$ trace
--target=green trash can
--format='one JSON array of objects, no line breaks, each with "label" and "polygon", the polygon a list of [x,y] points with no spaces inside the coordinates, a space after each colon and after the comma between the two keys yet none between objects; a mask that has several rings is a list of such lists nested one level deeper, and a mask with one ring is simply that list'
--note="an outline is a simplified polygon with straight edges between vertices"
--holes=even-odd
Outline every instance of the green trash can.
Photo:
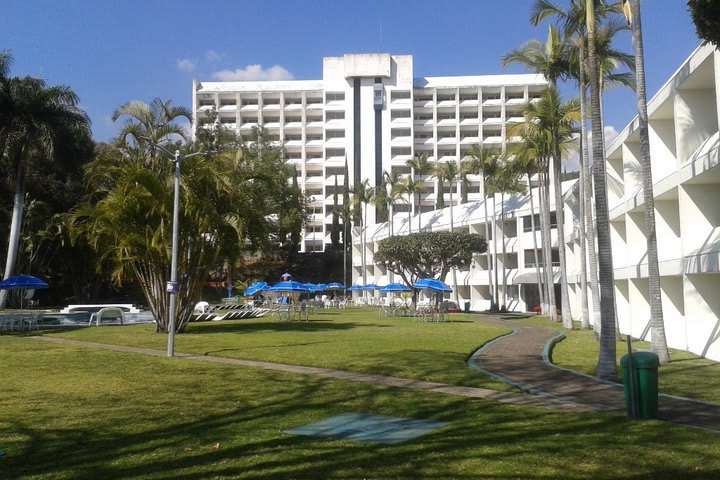
[{"label": "green trash can", "polygon": [[[628,416],[643,419],[658,419],[658,376],[659,358],[655,353],[639,351],[632,353],[632,361],[634,373],[634,390],[631,383],[629,355],[624,355],[621,359],[621,366],[623,370],[625,402]],[[633,402],[636,408],[633,416]]]}]

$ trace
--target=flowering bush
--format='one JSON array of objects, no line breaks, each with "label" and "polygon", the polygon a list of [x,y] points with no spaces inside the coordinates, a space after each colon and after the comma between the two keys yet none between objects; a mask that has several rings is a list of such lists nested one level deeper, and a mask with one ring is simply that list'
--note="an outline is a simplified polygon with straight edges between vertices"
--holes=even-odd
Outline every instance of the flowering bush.
[{"label": "flowering bush", "polygon": [[538,316],[541,312],[541,308],[540,306],[536,306],[532,309]]}]

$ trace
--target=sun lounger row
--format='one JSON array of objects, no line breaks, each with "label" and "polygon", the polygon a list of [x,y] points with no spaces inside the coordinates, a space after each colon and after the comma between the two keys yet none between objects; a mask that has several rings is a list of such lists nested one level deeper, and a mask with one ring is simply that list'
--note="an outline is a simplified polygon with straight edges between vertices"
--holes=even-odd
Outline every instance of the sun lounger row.
[{"label": "sun lounger row", "polygon": [[195,315],[192,319],[193,322],[230,320],[235,320],[249,318],[256,318],[264,316],[269,310],[261,308],[253,308],[249,309],[231,309],[228,311],[223,310],[216,313],[214,312]]}]

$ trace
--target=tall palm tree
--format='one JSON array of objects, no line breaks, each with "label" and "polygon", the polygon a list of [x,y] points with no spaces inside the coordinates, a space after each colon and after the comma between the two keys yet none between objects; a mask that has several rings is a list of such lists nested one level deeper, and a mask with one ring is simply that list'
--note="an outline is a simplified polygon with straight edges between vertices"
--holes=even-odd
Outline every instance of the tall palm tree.
[{"label": "tall palm tree", "polygon": [[644,62],[644,55],[641,20],[640,0],[632,0],[632,26],[635,51],[635,56],[640,145],[643,184],[644,212],[644,219],[647,238],[647,250],[651,324],[651,343],[652,351],[656,353],[662,363],[667,363],[670,359],[664,326],[658,258],[656,229],[654,209],[654,198],[651,163],[650,152]]},{"label": "tall palm tree", "polygon": [[597,374],[601,379],[612,380],[616,379],[616,354],[614,281],[612,266],[612,253],[606,179],[606,169],[602,141],[602,126],[600,106],[600,81],[596,42],[596,29],[595,6],[593,0],[586,0],[586,25],[588,36],[588,53],[590,93],[590,112],[591,110],[594,184],[596,207],[596,230],[598,242],[601,323],[600,346]]},{"label": "tall palm tree", "polygon": [[503,56],[501,61],[503,66],[508,66],[514,63],[519,63],[523,65],[528,69],[542,74],[546,77],[552,86],[555,86],[558,80],[567,76],[569,71],[568,65],[567,44],[561,31],[552,25],[549,28],[547,41],[544,43],[537,40],[530,40],[518,49],[513,50]]},{"label": "tall palm tree", "polygon": [[[421,188],[426,176],[430,175],[434,169],[434,165],[428,161],[428,153],[417,153],[414,158],[406,161],[406,165],[412,169],[412,172],[418,184],[418,188],[417,192],[418,196],[422,192],[422,188]],[[417,204],[418,211],[417,222],[418,226],[417,231],[421,231],[420,205],[421,201],[419,197]]]},{"label": "tall palm tree", "polygon": [[[451,161],[453,162],[446,162],[436,165],[435,171],[435,175],[440,178],[447,180],[450,185],[450,231],[454,231],[453,206],[453,191],[460,172],[457,162]],[[458,305],[459,303],[459,293],[457,290],[457,275],[456,270],[454,267],[452,271],[453,275],[453,290],[455,294],[455,300]],[[439,195],[444,195],[443,191],[440,191]]]},{"label": "tall palm tree", "polygon": [[561,277],[560,282],[561,286],[562,316],[564,328],[572,328],[572,319],[569,302],[569,294],[567,282],[567,267],[564,240],[564,221],[562,192],[560,176],[563,147],[575,132],[574,123],[580,120],[579,109],[579,101],[575,98],[564,103],[556,87],[549,86],[544,92],[539,102],[527,104],[524,109],[525,119],[524,128],[530,131],[545,131],[552,140],[553,173],[554,181],[554,195],[558,237],[558,247]]},{"label": "tall palm tree", "polygon": [[500,194],[501,198],[501,221],[502,243],[502,261],[503,271],[502,276],[503,280],[502,299],[502,306],[507,308],[507,275],[506,271],[507,267],[505,233],[505,195],[524,192],[524,188],[519,181],[520,172],[516,165],[511,161],[504,159],[493,182],[495,187]]},{"label": "tall palm tree", "polygon": [[[530,218],[533,243],[533,250],[535,262],[536,279],[541,308],[543,312],[548,312],[550,303],[548,298],[541,271],[540,262],[538,251],[535,218],[535,210],[532,183],[532,178],[535,174],[540,175],[540,162],[544,159],[542,144],[538,139],[528,137],[522,140],[524,141],[508,151],[509,156],[511,157],[516,169],[520,172],[525,174],[527,179],[531,214]],[[510,135],[515,135],[512,129]],[[553,288],[551,284],[547,288]]]},{"label": "tall palm tree", "polygon": [[401,194],[400,190],[400,186],[402,179],[401,175],[396,171],[394,170],[389,173],[383,172],[384,185],[387,189],[387,194],[386,198],[389,214],[389,232],[390,236],[394,236],[394,204]]},{"label": "tall palm tree", "polygon": [[403,178],[398,188],[399,193],[407,195],[408,211],[408,232],[412,234],[412,228],[411,224],[412,212],[413,199],[416,194],[420,191],[420,184],[414,180],[412,176],[408,175]]},{"label": "tall palm tree", "polygon": [[[481,144],[472,147],[468,154],[461,164],[461,171],[467,174],[482,175],[484,216],[485,232],[486,240],[490,235],[490,226],[488,220],[488,209],[489,195],[492,191],[492,180],[497,171],[499,154],[496,150],[490,149],[484,149]],[[493,271],[491,258],[488,252],[488,285],[491,298],[491,310],[498,308],[497,295],[493,295]]]},{"label": "tall palm tree", "polygon": [[[16,265],[21,233],[25,196],[28,161],[31,155],[38,154],[51,161],[55,156],[55,147],[68,134],[89,135],[90,121],[86,113],[78,106],[79,100],[76,94],[67,86],[46,87],[45,81],[29,77],[6,79],[10,61],[9,54],[3,53],[0,67],[2,78],[2,101],[4,105],[0,127],[0,152],[5,154],[15,172],[15,188],[12,217],[5,268],[5,278],[12,276]],[[0,309],[5,307],[8,292],[3,289],[0,293]]]},{"label": "tall palm tree", "polygon": [[361,222],[363,239],[362,237],[362,255],[363,277],[363,285],[367,285],[366,243],[367,239],[366,233],[367,227],[367,205],[372,202],[376,194],[376,188],[370,186],[368,179],[364,179],[356,188],[355,197],[356,207],[358,210],[360,205],[363,206]]},{"label": "tall palm tree", "polygon": [[[572,37],[570,66],[580,89],[581,113],[580,164],[581,168],[580,190],[584,192],[581,199],[580,221],[581,237],[587,239],[587,258],[590,265],[590,287],[593,303],[592,316],[596,335],[600,329],[600,318],[598,282],[597,255],[595,245],[595,231],[592,215],[592,199],[590,187],[589,161],[586,148],[586,116],[585,112],[587,84],[587,49],[586,0],[571,0],[567,10],[547,0],[536,0],[531,12],[531,22],[535,25],[548,18],[555,17],[566,36]],[[631,74],[614,74],[616,66],[625,65],[632,71],[634,63],[630,56],[612,48],[612,38],[627,27],[615,22],[600,26],[600,22],[617,17],[623,9],[620,2],[608,3],[602,0],[595,0],[595,21],[598,26],[596,35],[602,75],[600,81],[601,92],[607,85],[621,84],[629,87],[631,83]],[[583,324],[585,326],[587,298],[583,288]],[[581,252],[583,260],[580,265],[585,266],[585,255]],[[581,250],[585,250],[585,241],[581,241]]]}]

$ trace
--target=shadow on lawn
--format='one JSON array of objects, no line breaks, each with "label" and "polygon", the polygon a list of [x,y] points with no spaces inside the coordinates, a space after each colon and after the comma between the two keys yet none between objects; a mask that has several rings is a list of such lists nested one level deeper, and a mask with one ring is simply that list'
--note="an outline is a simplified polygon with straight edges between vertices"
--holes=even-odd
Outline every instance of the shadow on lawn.
[{"label": "shadow on lawn", "polygon": [[[269,319],[262,321],[226,321],[201,323],[192,323],[187,326],[186,333],[196,334],[213,333],[252,333],[273,331],[276,332],[294,332],[337,331],[347,330],[365,325],[350,322],[338,323],[334,322],[330,319],[312,319],[308,321],[280,321]],[[384,327],[390,327],[386,325]]]},{"label": "shadow on lawn", "polygon": [[[199,415],[191,419],[176,414],[159,423],[155,411],[148,409],[148,423],[133,426],[137,431],[126,434],[122,425],[99,421],[101,428],[77,426],[54,430],[17,421],[2,424],[3,430],[24,439],[21,451],[10,451],[0,462],[3,479],[40,475],[49,478],[98,479],[162,478],[186,480],[198,478],[428,478],[432,479],[519,478],[534,480],[555,478],[576,479],[592,477],[612,480],[629,479],[695,479],[720,477],[719,463],[695,448],[700,432],[678,429],[673,431],[674,446],[669,450],[661,430],[640,422],[632,423],[620,416],[600,415],[575,416],[552,410],[515,408],[496,403],[427,395],[413,401],[413,392],[383,388],[339,389],[337,383],[304,376],[291,377],[269,374],[268,381],[277,383],[278,393],[266,399],[267,387],[248,385],[244,396],[264,401],[250,408],[241,407],[229,411],[220,407],[225,398],[207,397],[205,406],[217,404],[222,413]],[[349,411],[451,422],[447,427],[405,443],[391,446],[290,435],[286,430]],[[674,466],[680,458],[699,459],[695,473]]]}]

